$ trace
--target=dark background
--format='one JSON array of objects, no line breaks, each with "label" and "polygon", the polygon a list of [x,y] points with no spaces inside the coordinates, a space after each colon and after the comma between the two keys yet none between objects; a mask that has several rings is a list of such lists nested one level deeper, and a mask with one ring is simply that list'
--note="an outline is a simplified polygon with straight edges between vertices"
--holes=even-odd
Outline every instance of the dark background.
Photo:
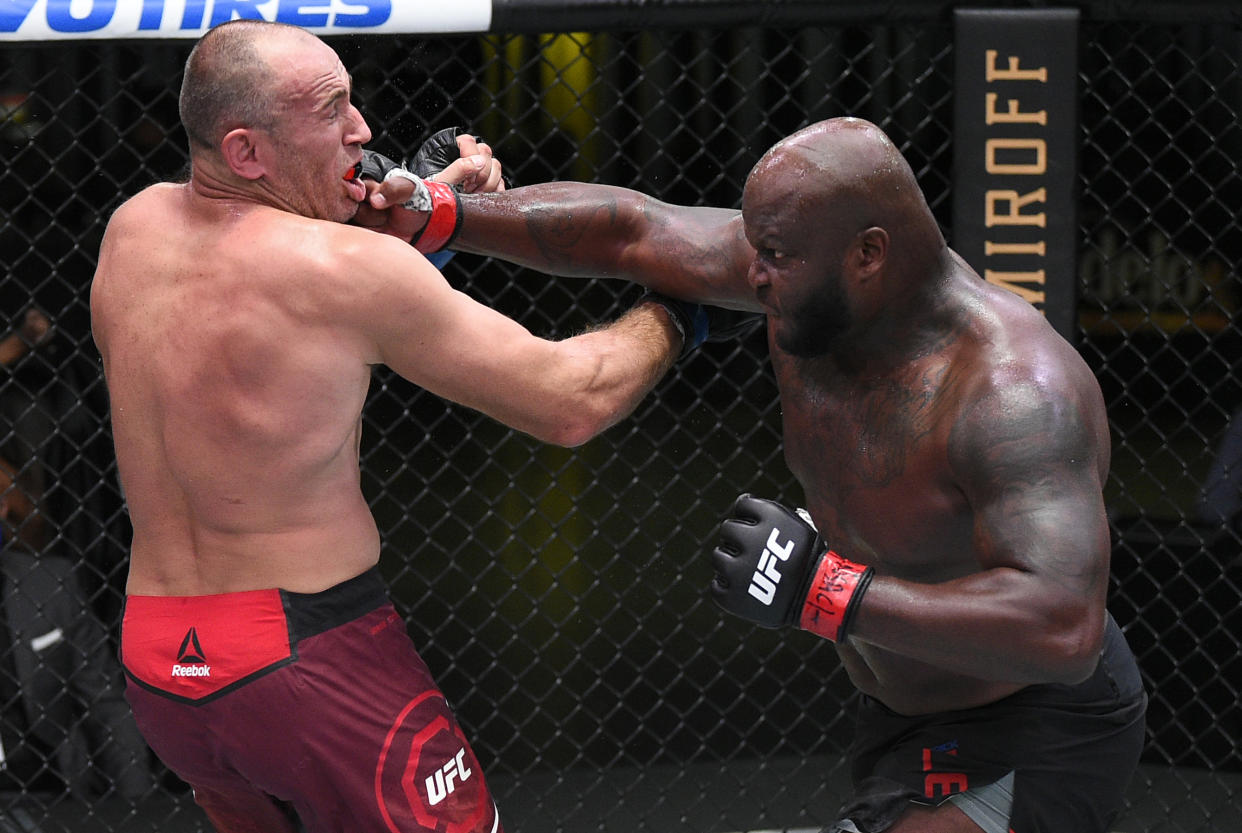
[{"label": "dark background", "polygon": [[[704,542],[737,492],[749,491],[796,503],[802,498],[782,459],[777,398],[761,334],[737,344],[712,345],[674,371],[630,419],[576,451],[546,447],[377,370],[365,418],[364,484],[386,536],[382,567],[415,639],[459,714],[517,829],[607,828],[621,813],[627,827],[697,830],[823,824],[834,812],[851,690],[829,645],[803,633],[769,633],[723,617],[707,600]],[[1138,655],[1152,695],[1146,765],[1135,795],[1163,794],[1147,829],[1226,830],[1239,802],[1242,664],[1239,658],[1239,531],[1199,517],[1199,497],[1229,416],[1242,407],[1239,257],[1242,253],[1241,38],[1231,3],[1173,16],[1169,4],[1093,3],[1083,7],[1079,59],[1078,346],[1102,383],[1114,435],[1114,464],[1107,495],[1115,526],[1112,609]],[[485,36],[332,38],[355,79],[356,101],[376,134],[372,148],[400,158],[437,127],[460,123],[489,140],[517,184],[567,178],[630,186],[675,203],[737,206],[747,171],[772,142],[814,120],[849,113],[879,122],[909,157],[950,240],[954,42],[947,4],[906,3],[897,14],[789,4],[771,26],[729,8],[714,25],[708,3],[694,30],[676,16],[626,25],[624,8],[586,33],[527,34],[539,19]],[[64,551],[76,560],[95,615],[116,634],[129,532],[115,477],[98,356],[90,339],[87,295],[103,224],[117,204],[151,182],[176,176],[186,161],[175,101],[188,42],[0,44],[0,330],[12,329],[32,304],[55,320],[55,338],[0,375],[0,395],[25,397],[54,420],[52,503]],[[451,282],[547,336],[564,336],[625,307],[636,292],[621,282],[559,280],[463,254],[445,268]],[[50,825],[61,803],[32,789],[10,799]],[[181,801],[185,788],[166,774],[154,799]],[[122,810],[86,829],[119,829],[139,817]]]}]

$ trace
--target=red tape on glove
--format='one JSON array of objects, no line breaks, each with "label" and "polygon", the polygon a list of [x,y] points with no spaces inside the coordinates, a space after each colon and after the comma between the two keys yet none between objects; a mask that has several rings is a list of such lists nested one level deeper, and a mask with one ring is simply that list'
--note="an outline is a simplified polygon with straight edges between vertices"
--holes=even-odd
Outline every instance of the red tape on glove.
[{"label": "red tape on glove", "polygon": [[456,235],[461,223],[460,199],[455,189],[450,185],[429,180],[423,180],[432,198],[431,215],[421,232],[411,241],[418,251],[427,254],[439,251],[447,246]]},{"label": "red tape on glove", "polygon": [[872,568],[846,560],[830,550],[820,561],[812,580],[800,617],[800,627],[836,643],[845,637],[847,629],[863,593],[870,582],[873,572]]}]

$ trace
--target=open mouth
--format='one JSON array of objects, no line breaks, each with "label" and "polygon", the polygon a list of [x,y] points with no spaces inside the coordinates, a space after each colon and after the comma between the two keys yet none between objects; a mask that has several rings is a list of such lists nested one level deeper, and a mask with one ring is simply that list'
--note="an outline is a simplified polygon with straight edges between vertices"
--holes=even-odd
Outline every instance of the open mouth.
[{"label": "open mouth", "polygon": [[362,202],[366,197],[366,188],[360,178],[362,170],[362,163],[358,162],[345,171],[342,177],[352,198],[357,202]]}]

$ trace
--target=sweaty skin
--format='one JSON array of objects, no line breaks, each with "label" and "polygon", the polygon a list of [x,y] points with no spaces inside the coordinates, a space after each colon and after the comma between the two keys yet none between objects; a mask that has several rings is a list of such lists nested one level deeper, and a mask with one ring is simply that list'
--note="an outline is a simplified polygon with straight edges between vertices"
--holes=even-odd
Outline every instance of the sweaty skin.
[{"label": "sweaty skin", "polygon": [[855,686],[902,714],[930,713],[987,704],[1033,683],[1071,683],[1084,679],[1094,668],[1102,643],[1110,542],[1102,494],[1109,463],[1109,438],[1102,395],[1087,365],[1027,302],[985,282],[946,245],[908,165],[880,129],[857,119],[834,119],[808,127],[769,150],[747,180],[742,211],[671,206],[626,189],[565,182],[511,189],[504,194],[464,197],[465,217],[455,248],[497,256],[560,275],[623,277],[678,297],[767,313],[770,354],[780,391],[786,460],[803,488],[807,507],[825,540],[840,556],[876,567],[876,577],[861,602],[850,636],[836,649]]},{"label": "sweaty skin", "polygon": [[379,560],[380,536],[360,488],[359,455],[362,410],[374,365],[382,363],[422,387],[548,442],[577,445],[626,416],[672,363],[681,342],[659,306],[646,303],[607,327],[556,343],[534,337],[520,325],[454,291],[420,253],[393,237],[346,224],[366,194],[362,184],[347,177],[372,134],[350,99],[351,80],[332,49],[309,33],[286,26],[262,31],[260,76],[277,85],[272,125],[226,125],[208,144],[192,143],[192,176],[187,184],[154,184],[129,200],[110,218],[91,294],[92,327],[107,379],[120,477],[134,529],[127,592],[140,595],[201,595],[277,587],[301,593],[316,593],[364,572]]}]

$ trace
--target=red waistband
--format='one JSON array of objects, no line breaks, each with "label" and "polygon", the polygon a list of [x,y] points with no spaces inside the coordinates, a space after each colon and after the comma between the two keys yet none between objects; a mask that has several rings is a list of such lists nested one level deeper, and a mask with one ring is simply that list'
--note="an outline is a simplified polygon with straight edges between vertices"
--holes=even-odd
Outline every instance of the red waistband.
[{"label": "red waistband", "polygon": [[185,597],[127,596],[122,628],[121,661],[127,675],[142,686],[183,702],[202,702],[290,662],[295,654],[279,590],[274,589],[207,596]]},{"label": "red waistband", "polygon": [[121,637],[121,661],[127,676],[137,684],[162,695],[187,703],[203,703],[295,660],[298,640],[348,622],[386,603],[382,580],[374,569],[318,594],[300,594],[270,589],[201,596],[130,596],[126,598]]}]

